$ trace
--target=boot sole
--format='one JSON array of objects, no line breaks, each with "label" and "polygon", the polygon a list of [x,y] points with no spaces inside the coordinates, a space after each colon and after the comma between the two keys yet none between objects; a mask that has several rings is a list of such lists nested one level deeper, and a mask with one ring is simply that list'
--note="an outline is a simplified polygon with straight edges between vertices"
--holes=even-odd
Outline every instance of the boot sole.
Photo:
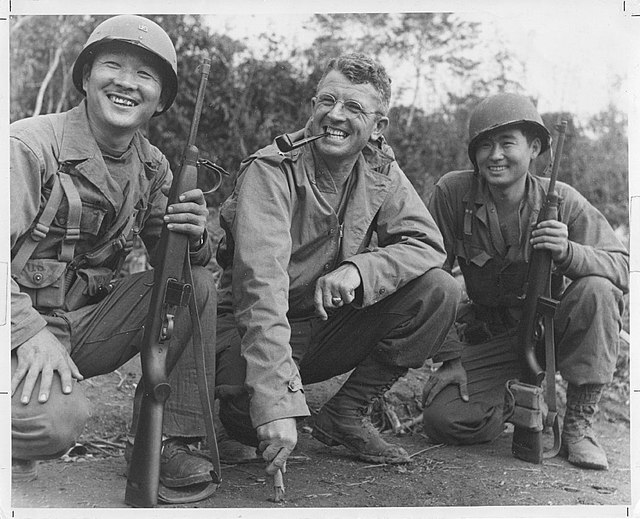
[{"label": "boot sole", "polygon": [[582,461],[573,460],[569,458],[568,448],[563,443],[558,454],[558,456],[566,460],[573,465],[577,467],[582,468],[594,470],[600,470],[605,471],[609,469],[609,466],[607,465],[596,464]]},{"label": "boot sole", "polygon": [[388,456],[380,455],[370,455],[353,448],[336,437],[320,429],[317,426],[313,428],[311,435],[319,441],[328,446],[339,446],[341,445],[345,447],[355,454],[358,459],[369,462],[375,463],[398,464],[404,464],[411,463],[411,458],[407,457],[397,457],[393,458]]}]

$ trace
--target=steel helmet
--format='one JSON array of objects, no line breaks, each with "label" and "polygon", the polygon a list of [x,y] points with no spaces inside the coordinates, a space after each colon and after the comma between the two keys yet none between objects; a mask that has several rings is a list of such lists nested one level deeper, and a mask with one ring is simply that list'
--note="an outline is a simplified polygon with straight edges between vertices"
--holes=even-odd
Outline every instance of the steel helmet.
[{"label": "steel helmet", "polygon": [[165,98],[165,104],[161,113],[167,110],[173,102],[177,93],[177,57],[174,45],[168,35],[158,24],[144,17],[135,15],[118,15],[104,21],[96,27],[89,37],[82,50],[75,61],[72,74],[73,82],[78,91],[86,95],[82,85],[84,65],[92,61],[97,50],[106,44],[117,41],[131,44],[142,48],[158,57],[162,68],[161,72],[163,80],[163,94]]},{"label": "steel helmet", "polygon": [[475,155],[475,148],[480,137],[489,132],[498,128],[510,125],[523,124],[530,126],[540,139],[541,143],[541,149],[540,153],[544,153],[551,146],[551,134],[545,126],[537,110],[529,98],[518,94],[502,93],[487,98],[480,102],[472,112],[469,124],[469,137],[468,154],[472,163],[476,166]]}]

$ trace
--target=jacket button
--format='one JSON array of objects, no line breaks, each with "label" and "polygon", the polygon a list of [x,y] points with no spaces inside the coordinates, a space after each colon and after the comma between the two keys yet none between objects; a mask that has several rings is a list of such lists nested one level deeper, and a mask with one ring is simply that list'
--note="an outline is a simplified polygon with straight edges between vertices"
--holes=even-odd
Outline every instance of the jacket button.
[{"label": "jacket button", "polygon": [[379,289],[379,294],[383,294],[387,291],[386,290],[384,287]]},{"label": "jacket button", "polygon": [[326,271],[330,269],[330,267],[329,263],[326,263],[323,268],[324,268],[325,272]]},{"label": "jacket button", "polygon": [[43,279],[43,275],[40,273],[35,273],[33,276],[33,281],[36,283],[41,283]]}]

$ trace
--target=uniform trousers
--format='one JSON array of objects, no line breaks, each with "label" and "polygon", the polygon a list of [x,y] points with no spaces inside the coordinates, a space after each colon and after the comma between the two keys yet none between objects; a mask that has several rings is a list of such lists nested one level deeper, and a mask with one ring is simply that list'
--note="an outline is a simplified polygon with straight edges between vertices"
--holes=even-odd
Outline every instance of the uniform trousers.
[{"label": "uniform trousers", "polygon": [[[56,311],[44,316],[47,321],[47,327],[66,347],[85,379],[113,372],[137,354],[142,344],[153,284],[153,271],[147,271],[118,279],[109,295],[99,303],[86,306],[72,312]],[[21,459],[44,459],[58,457],[75,444],[91,414],[91,406],[83,391],[84,382],[74,383],[71,394],[62,394],[60,377],[55,373],[49,400],[45,403],[38,403],[39,377],[29,404],[20,403],[22,382],[12,397],[12,456]],[[196,403],[200,403],[198,393],[184,394],[182,380],[196,376],[190,372],[191,361],[191,319],[187,307],[179,309],[176,315],[173,335],[169,343],[167,362],[172,393],[165,407],[164,434],[171,436],[192,436],[189,420],[183,418]],[[206,341],[205,347],[215,347],[217,288],[213,274],[202,267],[193,267],[192,272],[197,304],[201,321],[202,334]],[[17,365],[17,356],[12,352],[12,375]],[[141,396],[142,384],[138,384],[137,398]],[[135,412],[131,427],[134,432],[136,423]],[[184,410],[183,401],[189,402]],[[185,354],[180,356],[186,346]]]},{"label": "uniform trousers", "polygon": [[[520,377],[520,364],[516,354],[517,348],[516,329],[478,344],[465,344],[461,360],[467,374],[469,402],[461,400],[458,385],[451,385],[442,390],[424,411],[423,429],[433,441],[453,444],[470,444],[491,441],[502,432],[511,407],[505,403],[505,385],[508,380]],[[611,382],[616,364],[624,305],[622,292],[604,277],[588,276],[576,280],[569,285],[562,295],[555,313],[554,330],[557,368],[565,381],[577,386],[584,384],[605,384]]]},{"label": "uniform trousers", "polygon": [[[455,313],[461,294],[460,286],[451,275],[440,269],[432,269],[375,304],[362,309],[348,305],[331,312],[326,321],[314,317],[290,320],[291,332],[290,343],[294,360],[298,365],[303,384],[316,383],[350,371],[371,355],[382,370],[398,371],[398,368],[420,368],[428,358],[436,354],[455,318]],[[216,384],[231,388],[242,388],[245,381],[246,364],[240,355],[241,340],[232,315],[223,315],[218,318],[218,367]],[[249,400],[246,391],[235,392],[220,400],[220,418],[230,436],[247,445],[257,445],[256,433],[249,415]]]}]

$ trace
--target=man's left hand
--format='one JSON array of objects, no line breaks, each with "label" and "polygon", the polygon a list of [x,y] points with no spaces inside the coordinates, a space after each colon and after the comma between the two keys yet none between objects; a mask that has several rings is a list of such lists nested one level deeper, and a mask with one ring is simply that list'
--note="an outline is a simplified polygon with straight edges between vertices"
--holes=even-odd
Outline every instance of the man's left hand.
[{"label": "man's left hand", "polygon": [[[195,249],[200,243],[205,231],[208,214],[205,198],[203,192],[199,189],[194,189],[181,194],[179,198],[179,202],[173,204],[168,207],[164,220],[169,230],[179,233],[188,234],[190,246]],[[168,195],[168,187],[162,190]]]},{"label": "man's left hand", "polygon": [[345,263],[335,270],[326,275],[319,278],[316,283],[314,298],[316,313],[321,319],[325,320],[329,317],[326,311],[327,308],[338,308],[351,303],[355,298],[355,291],[362,283],[359,271],[356,266],[350,263]]},{"label": "man's left hand", "polygon": [[530,241],[534,249],[544,249],[550,251],[553,261],[559,264],[568,258],[569,250],[568,229],[565,223],[555,220],[546,220],[539,223],[536,228],[532,231]]}]

